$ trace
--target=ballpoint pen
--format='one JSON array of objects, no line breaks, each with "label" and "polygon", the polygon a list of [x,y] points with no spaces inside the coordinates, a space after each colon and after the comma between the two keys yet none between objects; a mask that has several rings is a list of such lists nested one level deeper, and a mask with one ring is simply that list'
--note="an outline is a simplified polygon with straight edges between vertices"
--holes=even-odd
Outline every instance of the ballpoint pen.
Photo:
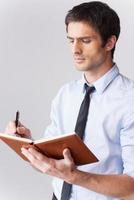
[{"label": "ballpoint pen", "polygon": [[[16,130],[19,124],[19,116],[20,114],[18,110],[16,113],[15,124],[16,128]],[[19,135],[17,133],[17,132],[17,130],[15,134]]]}]

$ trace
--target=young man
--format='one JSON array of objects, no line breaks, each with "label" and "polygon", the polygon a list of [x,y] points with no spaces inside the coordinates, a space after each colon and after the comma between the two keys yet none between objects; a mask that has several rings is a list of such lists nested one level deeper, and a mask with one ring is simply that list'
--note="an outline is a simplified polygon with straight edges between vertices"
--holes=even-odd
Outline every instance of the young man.
[{"label": "young man", "polygon": [[[97,163],[76,167],[68,149],[63,150],[64,159],[60,160],[54,160],[43,155],[34,149],[30,148],[28,150],[22,147],[22,152],[30,161],[33,166],[42,172],[55,177],[53,184],[55,197],[52,198],[60,200],[63,189],[63,181],[72,184],[68,199],[71,200],[104,200],[127,199],[134,199],[134,161],[133,157],[134,153],[134,83],[130,80],[119,73],[119,69],[113,60],[115,46],[119,36],[120,30],[120,22],[118,17],[114,10],[104,3],[96,1],[78,5],[68,12],[65,22],[66,23],[67,37],[69,41],[75,64],[77,70],[84,72],[81,79],[70,83],[63,86],[54,100],[52,106],[51,116],[52,124],[47,127],[45,136],[49,136],[71,132],[75,129],[77,118],[81,103],[86,93],[85,83],[89,86],[94,86],[95,89],[90,96],[90,106],[83,140],[90,148],[99,159]],[[24,126],[18,127],[17,132],[25,137],[30,137],[30,132]],[[14,133],[16,131],[14,123],[11,123],[6,131]]]}]

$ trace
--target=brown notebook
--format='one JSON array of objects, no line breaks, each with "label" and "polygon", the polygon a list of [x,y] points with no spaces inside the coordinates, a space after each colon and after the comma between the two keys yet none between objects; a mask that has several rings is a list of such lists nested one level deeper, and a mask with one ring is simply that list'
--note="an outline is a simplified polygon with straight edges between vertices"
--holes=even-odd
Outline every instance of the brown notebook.
[{"label": "brown notebook", "polygon": [[45,155],[52,158],[58,159],[62,159],[63,157],[63,151],[65,148],[69,148],[72,156],[76,165],[82,165],[91,163],[96,162],[98,161],[97,157],[93,154],[83,142],[80,138],[79,136],[74,133],[65,134],[58,136],[52,137],[48,139],[42,139],[33,141],[29,139],[13,136],[6,134],[0,133],[0,139],[2,140],[9,146],[18,154],[23,158],[23,159],[28,161],[25,156],[21,153],[21,148],[22,146],[27,147],[31,146],[29,145],[34,145],[37,149]]}]

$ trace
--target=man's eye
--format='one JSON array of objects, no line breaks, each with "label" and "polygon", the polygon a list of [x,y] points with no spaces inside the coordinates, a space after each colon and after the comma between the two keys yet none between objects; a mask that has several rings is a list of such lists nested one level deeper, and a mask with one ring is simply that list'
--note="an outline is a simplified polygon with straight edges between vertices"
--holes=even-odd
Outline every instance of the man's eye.
[{"label": "man's eye", "polygon": [[82,42],[85,43],[90,43],[92,41],[89,39],[82,39]]},{"label": "man's eye", "polygon": [[69,43],[74,43],[74,40],[69,40]]}]

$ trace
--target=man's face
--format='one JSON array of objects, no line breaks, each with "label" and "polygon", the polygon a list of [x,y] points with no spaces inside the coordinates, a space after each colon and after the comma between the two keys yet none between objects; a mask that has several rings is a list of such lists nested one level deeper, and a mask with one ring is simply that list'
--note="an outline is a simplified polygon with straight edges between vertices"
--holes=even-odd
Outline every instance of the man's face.
[{"label": "man's face", "polygon": [[102,66],[105,62],[108,53],[105,47],[103,47],[102,42],[102,40],[98,32],[96,32],[94,28],[88,24],[83,22],[70,22],[68,26],[67,36],[69,40],[73,56],[76,68],[81,71],[89,71],[97,69]]}]

